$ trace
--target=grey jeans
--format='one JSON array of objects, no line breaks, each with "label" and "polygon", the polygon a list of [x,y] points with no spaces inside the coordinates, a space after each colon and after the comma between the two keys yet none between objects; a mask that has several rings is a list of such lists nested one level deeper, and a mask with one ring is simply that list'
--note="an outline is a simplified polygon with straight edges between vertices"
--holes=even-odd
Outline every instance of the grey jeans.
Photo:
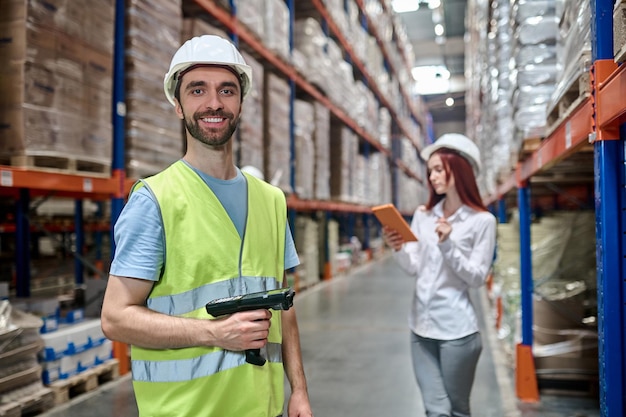
[{"label": "grey jeans", "polygon": [[411,350],[414,373],[423,398],[427,417],[470,417],[470,394],[473,384],[476,367],[482,348],[481,336],[478,332],[457,340],[439,340],[423,338],[411,332]]}]

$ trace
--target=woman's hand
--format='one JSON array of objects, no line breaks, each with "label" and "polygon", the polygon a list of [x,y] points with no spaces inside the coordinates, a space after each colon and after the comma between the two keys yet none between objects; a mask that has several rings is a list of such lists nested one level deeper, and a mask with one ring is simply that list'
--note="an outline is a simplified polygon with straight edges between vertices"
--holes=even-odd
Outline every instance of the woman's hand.
[{"label": "woman's hand", "polygon": [[446,240],[449,236],[452,230],[452,228],[447,219],[442,217],[437,220],[437,225],[435,229],[436,232],[439,238],[439,242],[442,242]]},{"label": "woman's hand", "polygon": [[400,233],[393,229],[383,225],[382,233],[383,231],[383,238],[386,244],[390,247],[395,251],[399,251],[402,247],[405,242]]}]

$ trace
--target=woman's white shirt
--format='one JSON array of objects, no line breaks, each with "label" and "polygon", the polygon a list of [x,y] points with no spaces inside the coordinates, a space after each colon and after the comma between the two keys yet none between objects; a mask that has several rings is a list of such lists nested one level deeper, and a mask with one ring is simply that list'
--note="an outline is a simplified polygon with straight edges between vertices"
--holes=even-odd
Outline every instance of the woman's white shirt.
[{"label": "woman's white shirt", "polygon": [[443,217],[443,199],[429,212],[422,205],[415,212],[410,226],[420,241],[407,243],[394,255],[400,266],[408,273],[417,277],[409,322],[412,331],[422,337],[443,340],[454,340],[479,331],[475,312],[470,300],[468,291],[470,287],[479,287],[484,284],[493,261],[496,241],[496,218],[489,212],[480,212],[464,205],[447,219],[452,228],[452,232],[446,240],[440,243],[435,229],[439,218]]}]

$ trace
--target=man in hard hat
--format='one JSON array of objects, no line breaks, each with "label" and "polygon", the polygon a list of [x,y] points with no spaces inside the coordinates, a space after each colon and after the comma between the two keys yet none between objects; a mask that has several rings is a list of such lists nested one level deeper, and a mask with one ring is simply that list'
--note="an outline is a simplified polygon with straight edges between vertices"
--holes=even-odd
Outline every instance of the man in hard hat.
[{"label": "man in hard hat", "polygon": [[[251,86],[251,70],[231,41],[207,35],[189,39],[175,54],[164,80],[165,94],[186,127],[187,151],[183,158],[156,175],[137,182],[115,226],[116,250],[102,307],[102,327],[108,338],[131,344],[133,385],[140,415],[153,417],[162,416],[276,417],[282,415],[284,403],[284,378],[285,372],[292,390],[287,409],[289,417],[312,417],[303,369],[295,309],[286,311],[254,310],[217,318],[209,316],[204,307],[209,300],[286,287],[285,270],[297,266],[299,262],[287,221],[285,196],[279,189],[240,170],[233,164],[231,137],[238,124],[244,99]],[[246,363],[244,350],[259,349],[266,362],[263,366]]]}]

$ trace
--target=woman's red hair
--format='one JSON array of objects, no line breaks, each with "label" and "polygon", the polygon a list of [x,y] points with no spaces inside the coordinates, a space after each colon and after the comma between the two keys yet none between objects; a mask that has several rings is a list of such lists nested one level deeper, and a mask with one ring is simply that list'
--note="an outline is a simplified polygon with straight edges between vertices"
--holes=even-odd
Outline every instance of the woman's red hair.
[{"label": "woman's red hair", "polygon": [[[432,153],[440,156],[449,183],[451,175],[454,177],[456,189],[462,203],[478,211],[487,211],[487,209],[482,201],[472,166],[469,161],[454,151],[446,148],[442,148]],[[426,208],[430,210],[440,201],[445,197],[445,194],[437,194],[429,180],[428,184],[430,195]]]}]

